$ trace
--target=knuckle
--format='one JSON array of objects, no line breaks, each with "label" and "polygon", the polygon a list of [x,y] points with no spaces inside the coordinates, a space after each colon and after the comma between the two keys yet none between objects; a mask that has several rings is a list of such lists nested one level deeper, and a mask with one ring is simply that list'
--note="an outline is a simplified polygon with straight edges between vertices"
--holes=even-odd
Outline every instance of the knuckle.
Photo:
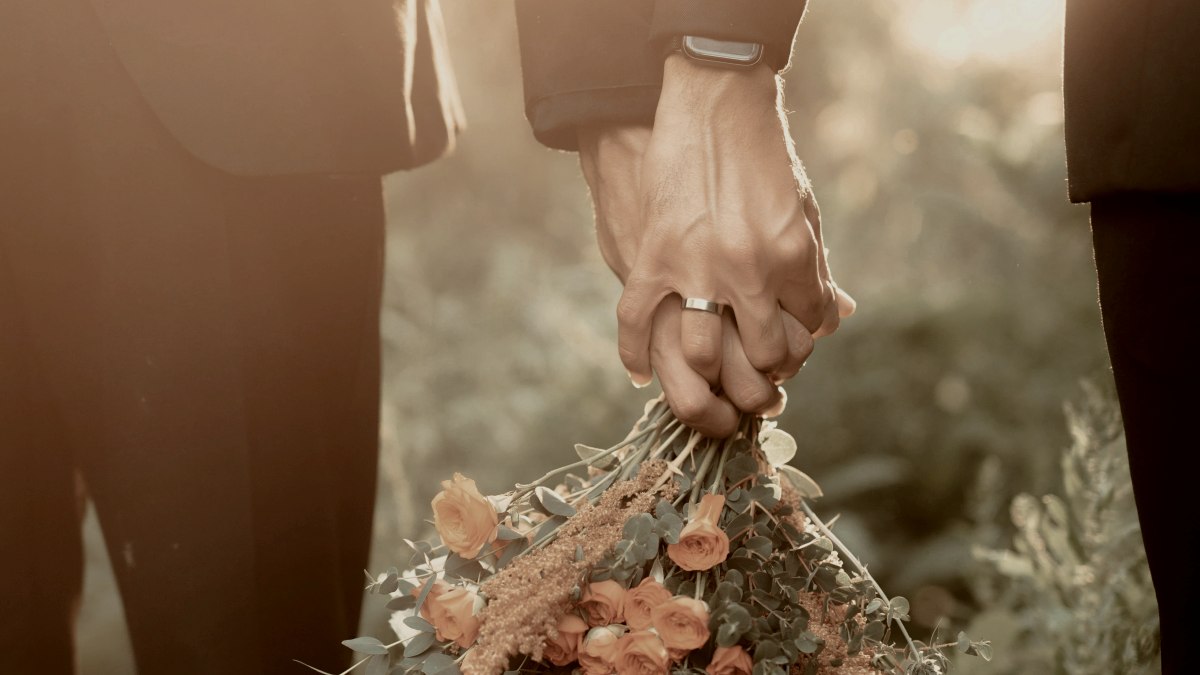
[{"label": "knuckle", "polygon": [[812,248],[808,239],[797,234],[793,233],[785,236],[780,237],[776,244],[776,250],[781,258],[791,264],[799,264],[808,259]]},{"label": "knuckle", "polygon": [[784,364],[788,355],[787,345],[777,342],[763,343],[751,353],[747,353],[748,358],[756,369],[762,372],[770,372],[777,369]]},{"label": "knuckle", "polygon": [[683,350],[685,358],[690,365],[696,367],[712,367],[718,365],[721,359],[721,352],[717,345],[707,336],[690,336],[683,342]]},{"label": "knuckle", "polygon": [[618,345],[618,354],[621,361],[625,366],[630,367],[637,366],[640,359],[641,354],[638,350],[628,345]]},{"label": "knuckle", "polygon": [[735,398],[740,408],[746,411],[757,412],[764,410],[773,402],[775,392],[759,384],[743,386],[735,392]]},{"label": "knuckle", "polygon": [[689,394],[677,395],[671,405],[672,410],[677,418],[690,426],[704,421],[706,417],[707,407],[703,400],[697,396]]},{"label": "knuckle", "polygon": [[616,316],[619,324],[629,326],[636,324],[641,319],[641,305],[640,298],[630,295],[626,295],[619,300],[616,309]]}]

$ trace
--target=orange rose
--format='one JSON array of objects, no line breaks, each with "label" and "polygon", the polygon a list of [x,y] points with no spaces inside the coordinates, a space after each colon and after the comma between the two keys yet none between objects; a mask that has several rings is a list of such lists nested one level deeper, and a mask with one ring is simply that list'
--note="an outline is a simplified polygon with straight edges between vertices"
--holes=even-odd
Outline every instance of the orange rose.
[{"label": "orange rose", "polygon": [[[425,601],[420,608],[420,616],[430,623],[434,622],[432,610],[434,600],[442,595],[447,591],[453,588],[452,585],[440,579],[434,581],[433,585],[428,594]],[[411,591],[412,597],[419,597],[424,587],[424,582]]]},{"label": "orange rose", "polygon": [[625,600],[625,623],[634,630],[643,630],[648,628],[652,625],[651,612],[655,607],[671,599],[671,593],[660,583],[651,577],[647,577],[636,587],[629,590]]},{"label": "orange rose", "polygon": [[709,495],[702,496],[701,502],[693,517],[681,531],[679,543],[668,545],[667,552],[670,559],[683,569],[689,571],[698,571],[707,570],[724,561],[729,556],[729,537],[717,525],[725,500],[724,495]]},{"label": "orange rose", "polygon": [[740,646],[729,647],[718,647],[715,651],[709,665],[706,669],[707,675],[751,675],[753,668],[753,661],[749,654]]},{"label": "orange rose", "polygon": [[448,549],[465,558],[473,558],[488,544],[497,538],[499,519],[494,507],[479,491],[474,481],[456,472],[452,481],[442,481],[443,490],[435,496],[432,502],[435,527]]},{"label": "orange rose", "polygon": [[543,653],[545,659],[557,666],[565,666],[577,660],[581,640],[584,633],[588,632],[588,624],[575,614],[567,614],[560,619],[557,625],[557,635],[553,638],[547,637]]},{"label": "orange rose", "polygon": [[616,647],[615,664],[617,675],[662,675],[668,672],[670,658],[667,650],[657,634],[648,630],[629,632],[619,639]]},{"label": "orange rose", "polygon": [[469,647],[476,640],[481,622],[475,612],[475,608],[478,596],[475,592],[461,587],[451,586],[435,596],[432,590],[422,608],[422,616],[434,624],[438,641],[453,641],[463,648]]},{"label": "orange rose", "polygon": [[585,675],[609,675],[614,672],[617,642],[625,630],[623,626],[614,625],[592,628],[583,641],[578,654],[578,662]]},{"label": "orange rose", "polygon": [[688,597],[678,596],[665,603],[658,605],[652,612],[653,627],[658,633],[666,647],[673,650],[694,650],[704,645],[710,636],[709,625],[709,613],[707,607],[703,601]]},{"label": "orange rose", "polygon": [[626,590],[622,585],[612,580],[591,583],[583,594],[578,606],[591,626],[605,626],[610,624],[621,623],[623,619]]}]

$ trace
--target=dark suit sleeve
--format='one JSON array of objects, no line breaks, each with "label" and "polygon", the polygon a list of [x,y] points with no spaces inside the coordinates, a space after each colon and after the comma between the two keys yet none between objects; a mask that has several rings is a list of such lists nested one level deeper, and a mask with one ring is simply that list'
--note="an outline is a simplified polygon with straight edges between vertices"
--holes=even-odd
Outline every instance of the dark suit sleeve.
[{"label": "dark suit sleeve", "polygon": [[549,147],[577,150],[576,129],[586,125],[634,123],[652,124],[661,87],[663,58],[670,39],[684,34],[765,44],[767,61],[778,70],[788,64],[794,34],[805,7],[805,0],[516,0],[527,117],[538,140]]},{"label": "dark suit sleeve", "polygon": [[591,124],[651,123],[661,89],[662,55],[650,41],[650,28],[654,7],[652,0],[517,0],[516,4],[525,92],[526,114],[537,140],[550,147],[569,150],[577,149],[576,128]]}]

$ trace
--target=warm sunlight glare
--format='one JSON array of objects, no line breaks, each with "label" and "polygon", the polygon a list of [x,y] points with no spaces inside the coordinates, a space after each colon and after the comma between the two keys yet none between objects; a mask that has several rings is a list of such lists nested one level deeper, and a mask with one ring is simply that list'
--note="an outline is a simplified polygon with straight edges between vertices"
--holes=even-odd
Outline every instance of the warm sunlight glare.
[{"label": "warm sunlight glare", "polygon": [[906,0],[901,22],[897,26],[899,36],[915,48],[952,65],[973,59],[997,62],[1039,65],[1059,50],[1061,38],[1064,0],[974,0],[967,2],[954,2],[950,0]]}]

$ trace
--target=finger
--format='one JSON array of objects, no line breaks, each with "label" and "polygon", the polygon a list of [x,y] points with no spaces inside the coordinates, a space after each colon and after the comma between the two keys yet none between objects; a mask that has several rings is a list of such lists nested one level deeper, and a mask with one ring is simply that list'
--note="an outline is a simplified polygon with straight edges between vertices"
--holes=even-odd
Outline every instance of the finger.
[{"label": "finger", "polygon": [[618,338],[618,349],[619,355],[635,387],[641,388],[649,385],[653,378],[653,371],[651,367],[649,349],[652,321],[655,309],[666,292],[652,283],[646,277],[635,272],[630,275],[617,306]]},{"label": "finger", "polygon": [[837,295],[837,299],[839,315],[843,319],[851,316],[855,313],[857,306],[856,300],[841,288],[835,285],[835,292]]},{"label": "finger", "polygon": [[840,319],[839,308],[835,289],[830,285],[826,287],[824,305],[824,314],[822,322],[817,331],[813,333],[814,338],[820,338],[834,333],[840,325]]},{"label": "finger", "polygon": [[690,367],[683,355],[680,343],[682,307],[672,298],[667,298],[660,303],[653,318],[651,358],[671,410],[680,421],[707,436],[718,438],[728,437],[736,430],[739,419],[738,413],[731,403],[716,396],[707,381]]},{"label": "finger", "polygon": [[[716,384],[719,380],[722,363],[722,316],[711,312],[684,308],[681,314],[681,346],[684,359],[691,368],[711,384]],[[669,296],[674,299],[679,296]]]},{"label": "finger", "polygon": [[783,323],[788,345],[788,357],[783,366],[773,373],[773,379],[777,382],[782,382],[792,378],[797,374],[812,353],[815,343],[813,335],[796,318],[785,312],[781,317]]},{"label": "finger", "polygon": [[777,402],[780,396],[778,389],[770,379],[751,364],[742,346],[742,342],[732,318],[725,318],[723,329],[723,361],[720,376],[721,384],[725,394],[738,409],[744,412],[759,414],[771,409]]},{"label": "finger", "polygon": [[788,347],[779,305],[773,299],[769,302],[739,302],[735,300],[734,307],[734,316],[743,349],[747,358],[756,369],[764,373],[770,373],[780,368],[787,359]]},{"label": "finger", "polygon": [[809,332],[815,334],[826,319],[827,289],[816,270],[812,269],[803,280],[794,280],[784,289],[779,298],[780,305],[786,313],[791,315],[799,321]]}]

